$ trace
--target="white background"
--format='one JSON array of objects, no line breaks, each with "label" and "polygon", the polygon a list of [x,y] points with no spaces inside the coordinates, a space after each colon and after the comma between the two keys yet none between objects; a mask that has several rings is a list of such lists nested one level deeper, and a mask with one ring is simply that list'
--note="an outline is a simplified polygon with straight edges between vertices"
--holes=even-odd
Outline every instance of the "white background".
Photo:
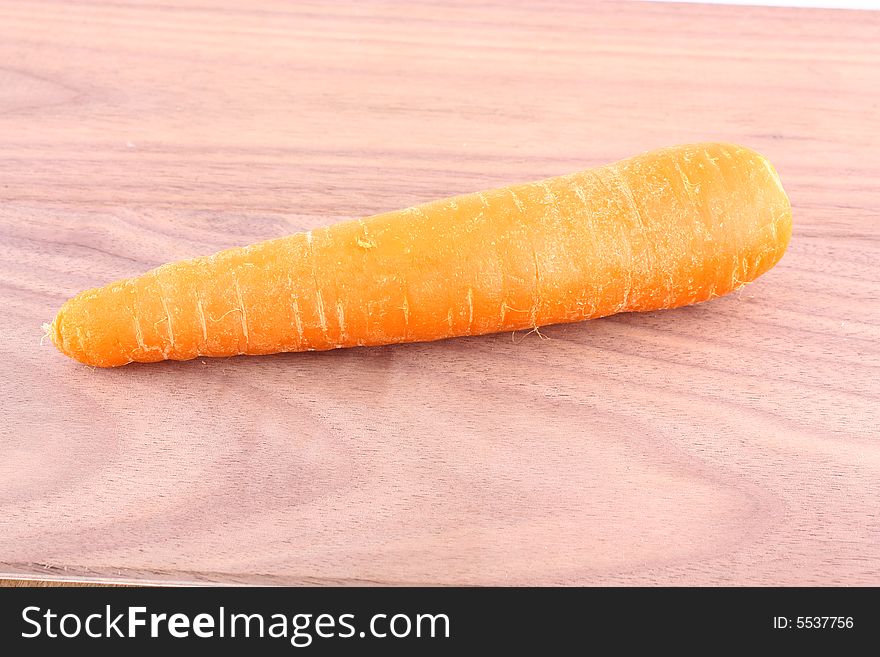
[{"label": "white background", "polygon": [[827,8],[858,9],[880,9],[880,0],[845,0],[838,2],[831,0],[673,0],[680,2],[700,2],[712,4],[762,5],[775,6],[814,7]]}]

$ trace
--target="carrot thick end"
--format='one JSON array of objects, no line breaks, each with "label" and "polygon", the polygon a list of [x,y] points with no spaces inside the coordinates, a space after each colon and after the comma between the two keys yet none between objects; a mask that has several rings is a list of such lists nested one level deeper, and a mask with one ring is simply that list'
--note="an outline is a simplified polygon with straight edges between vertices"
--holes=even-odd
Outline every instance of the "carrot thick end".
[{"label": "carrot thick end", "polygon": [[793,220],[791,202],[785,190],[778,172],[768,159],[755,151],[751,151],[765,169],[768,181],[767,194],[769,198],[768,205],[772,214],[771,218],[773,238],[776,248],[773,256],[762,261],[756,271],[755,277],[760,276],[777,264],[783,256],[791,240]]}]

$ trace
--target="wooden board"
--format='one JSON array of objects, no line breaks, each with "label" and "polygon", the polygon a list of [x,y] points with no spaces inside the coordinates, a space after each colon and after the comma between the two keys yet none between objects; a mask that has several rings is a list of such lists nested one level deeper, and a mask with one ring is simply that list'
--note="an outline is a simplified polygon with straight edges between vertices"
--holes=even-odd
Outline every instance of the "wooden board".
[{"label": "wooden board", "polygon": [[[0,395],[0,575],[117,581],[457,584],[880,584],[880,301],[879,13],[640,3],[257,3],[232,1],[139,3],[0,2]],[[545,329],[546,338],[509,334],[420,345],[93,370],[69,361],[41,341],[40,324],[79,289],[135,274],[167,261],[463,192],[574,171],[667,144],[728,139],[760,149],[776,164],[793,201],[796,228],[789,252],[774,270],[738,294],[695,307]]]}]

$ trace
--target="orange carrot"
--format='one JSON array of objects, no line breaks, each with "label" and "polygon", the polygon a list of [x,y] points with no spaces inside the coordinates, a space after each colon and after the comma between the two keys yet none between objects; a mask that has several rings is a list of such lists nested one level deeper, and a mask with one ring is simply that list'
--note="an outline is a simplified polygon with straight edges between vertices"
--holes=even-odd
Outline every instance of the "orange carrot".
[{"label": "orange carrot", "polygon": [[765,158],[750,149],[728,144],[702,144],[668,148],[579,173],[447,199],[162,266],[145,274],[81,293],[63,305],[47,331],[59,350],[83,363],[104,367],[172,359],[313,350],[431,340],[532,328],[632,311],[648,311],[702,302],[736,289],[770,269],[783,256],[791,234],[791,207],[776,172]]}]

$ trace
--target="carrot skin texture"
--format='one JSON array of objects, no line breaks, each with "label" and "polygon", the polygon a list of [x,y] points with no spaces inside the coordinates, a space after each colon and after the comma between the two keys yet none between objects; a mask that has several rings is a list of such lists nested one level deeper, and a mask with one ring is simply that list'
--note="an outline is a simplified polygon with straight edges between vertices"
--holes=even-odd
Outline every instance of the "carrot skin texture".
[{"label": "carrot skin texture", "polygon": [[162,266],[141,276],[83,292],[65,303],[48,329],[52,341],[64,353],[84,363],[104,367],[143,362],[400,343],[527,329],[633,311],[650,311],[702,302],[735,290],[766,272],[781,259],[791,235],[791,206],[776,173],[765,157],[737,145],[708,143],[667,148],[570,175],[446,199]]}]

